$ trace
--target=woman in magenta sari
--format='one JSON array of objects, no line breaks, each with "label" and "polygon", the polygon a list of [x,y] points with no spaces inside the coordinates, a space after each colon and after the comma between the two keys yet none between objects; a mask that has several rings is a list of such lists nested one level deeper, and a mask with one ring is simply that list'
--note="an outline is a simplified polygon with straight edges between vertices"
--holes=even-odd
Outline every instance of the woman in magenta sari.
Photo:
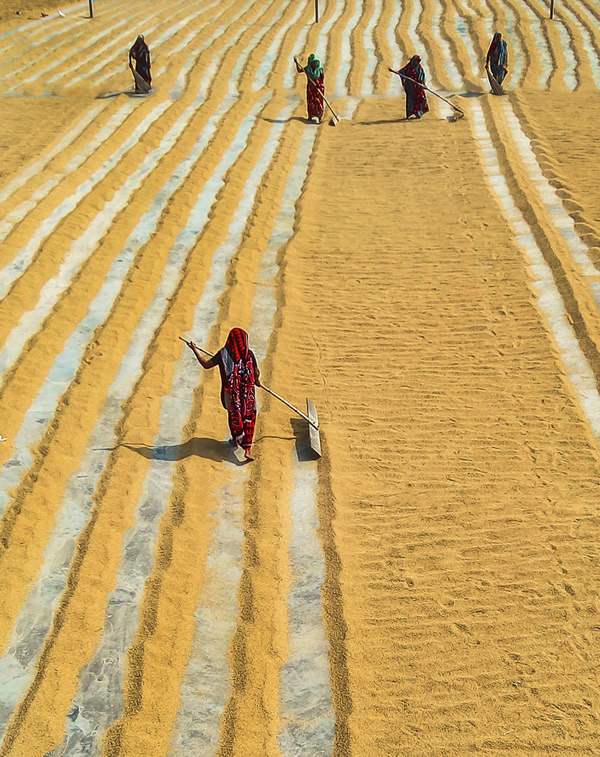
[{"label": "woman in magenta sari", "polygon": [[232,444],[243,449],[247,461],[255,460],[251,453],[256,417],[255,387],[260,385],[260,375],[254,354],[249,348],[247,332],[239,328],[235,328],[230,331],[225,346],[212,357],[207,359],[202,355],[193,341],[186,342],[204,369],[208,369],[219,366],[221,378],[221,403],[227,411]]},{"label": "woman in magenta sari", "polygon": [[324,81],[324,72],[319,60],[313,53],[308,58],[307,66],[303,67],[294,59],[298,73],[305,73],[307,77],[307,111],[309,120],[316,119],[319,123],[323,116],[324,102],[321,96],[325,94]]},{"label": "woman in magenta sari", "polygon": [[413,115],[418,119],[429,111],[427,100],[424,88],[415,83],[425,84],[425,72],[420,64],[421,59],[418,55],[414,55],[406,65],[397,72],[401,77],[402,85],[406,94],[406,119]]}]

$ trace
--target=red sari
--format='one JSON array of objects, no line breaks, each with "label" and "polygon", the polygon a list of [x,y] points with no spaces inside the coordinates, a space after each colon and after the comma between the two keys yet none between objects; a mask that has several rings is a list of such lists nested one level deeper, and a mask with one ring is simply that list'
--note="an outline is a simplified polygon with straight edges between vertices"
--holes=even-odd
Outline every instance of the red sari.
[{"label": "red sari", "polygon": [[233,442],[246,450],[250,450],[252,444],[256,419],[255,385],[258,372],[254,355],[248,346],[248,337],[246,332],[236,327],[230,331],[226,344],[218,354],[222,383],[221,401],[228,414],[229,425]]},{"label": "red sari", "polygon": [[412,80],[412,82],[404,78],[401,79],[406,95],[406,119],[413,115],[418,118],[429,111],[425,90],[421,87],[414,83],[415,81],[425,85],[425,72],[420,64],[421,58],[415,54],[406,66],[400,69],[400,73]]},{"label": "red sari", "polygon": [[321,119],[323,115],[324,108],[323,99],[318,93],[325,94],[324,81],[324,76],[322,73],[315,81],[307,77],[307,89],[306,93],[307,99],[307,110],[308,118],[310,119],[315,117]]},{"label": "red sari", "polygon": [[307,103],[307,111],[308,119],[317,118],[321,120],[323,116],[324,106],[324,102],[323,97],[325,93],[324,82],[324,71],[315,55],[311,54],[308,59],[308,63],[306,67],[302,67],[294,57],[294,59],[298,73],[305,73],[307,78],[307,87],[306,91]]}]

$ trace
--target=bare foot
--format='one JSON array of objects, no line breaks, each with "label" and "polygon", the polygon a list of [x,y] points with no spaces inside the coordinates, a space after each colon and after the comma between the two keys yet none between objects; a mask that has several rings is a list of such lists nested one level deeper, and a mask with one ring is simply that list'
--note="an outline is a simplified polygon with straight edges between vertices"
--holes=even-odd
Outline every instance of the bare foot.
[{"label": "bare foot", "polygon": [[252,455],[249,449],[244,451],[245,458],[248,462],[253,461],[254,461],[255,458]]}]

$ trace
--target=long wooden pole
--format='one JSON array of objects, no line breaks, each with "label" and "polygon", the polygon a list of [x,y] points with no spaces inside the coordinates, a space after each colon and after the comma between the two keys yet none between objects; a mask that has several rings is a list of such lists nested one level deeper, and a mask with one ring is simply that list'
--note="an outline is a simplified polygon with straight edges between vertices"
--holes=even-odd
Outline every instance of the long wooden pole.
[{"label": "long wooden pole", "polygon": [[437,97],[445,102],[456,111],[460,113],[464,116],[464,112],[458,107],[448,100],[440,95],[436,92],[432,90],[424,84],[417,81],[401,73],[390,68],[388,68],[389,71],[401,77],[426,90]]},{"label": "long wooden pole", "polygon": [[90,18],[94,18],[94,11],[93,4],[93,0],[89,0],[89,4]]},{"label": "long wooden pole", "polygon": [[[285,399],[261,383],[259,387],[273,396],[299,415],[305,420],[317,431],[319,431],[319,426],[304,413]],[[196,347],[199,351],[213,358],[214,354],[202,348]],[[187,345],[189,346],[189,342],[181,336],[179,338]]]},{"label": "long wooden pole", "polygon": [[318,0],[315,0],[315,23],[318,23],[319,21],[319,11]]},{"label": "long wooden pole", "polygon": [[554,15],[554,4],[555,0],[550,0],[550,19],[553,19]]}]

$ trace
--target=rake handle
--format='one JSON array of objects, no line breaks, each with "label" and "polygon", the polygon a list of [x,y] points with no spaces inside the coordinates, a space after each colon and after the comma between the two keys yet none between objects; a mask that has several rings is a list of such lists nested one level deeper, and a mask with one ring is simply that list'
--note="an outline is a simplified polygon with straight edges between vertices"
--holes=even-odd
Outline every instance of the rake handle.
[{"label": "rake handle", "polygon": [[[329,109],[333,115],[334,119],[339,122],[340,120],[339,116],[335,112],[325,96],[316,86],[304,71],[306,75],[307,80],[313,88],[326,104]],[[304,70],[297,60],[297,59],[294,55],[294,61],[298,67]]]},{"label": "rake handle", "polygon": [[[258,385],[268,393],[273,396],[299,415],[309,423],[315,430],[319,431],[319,427],[309,417],[296,407],[279,395],[267,387],[262,384]],[[202,348],[196,347],[199,351],[213,358],[214,354]],[[189,344],[187,340],[180,336],[179,338],[187,345]]]},{"label": "rake handle", "polygon": [[449,105],[455,110],[459,112],[464,115],[464,111],[463,111],[448,100],[440,95],[436,92],[432,90],[424,84],[417,81],[393,69],[388,68],[389,71],[401,77],[426,90],[437,97],[445,102]]}]

